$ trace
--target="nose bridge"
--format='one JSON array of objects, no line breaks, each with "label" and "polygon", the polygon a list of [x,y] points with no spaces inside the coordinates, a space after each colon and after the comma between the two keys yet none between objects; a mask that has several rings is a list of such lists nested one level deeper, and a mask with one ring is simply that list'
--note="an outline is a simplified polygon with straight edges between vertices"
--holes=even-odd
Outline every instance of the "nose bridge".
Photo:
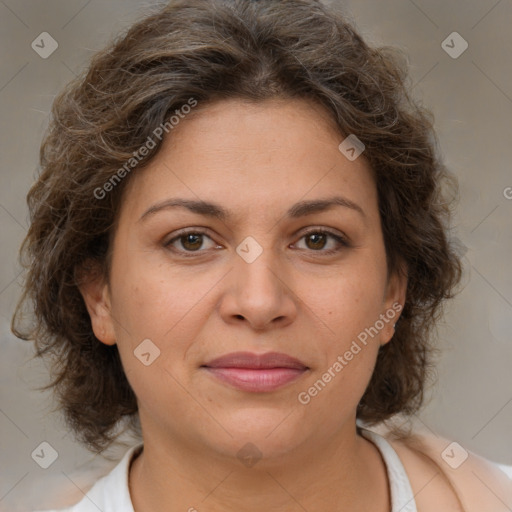
[{"label": "nose bridge", "polygon": [[[231,275],[231,283],[229,297],[225,297],[223,314],[227,316],[226,320],[243,317],[255,328],[261,329],[278,319],[284,322],[283,318],[289,321],[295,316],[295,305],[289,289],[284,283],[285,277],[280,265],[279,256],[269,244],[261,244],[251,237],[247,237],[238,245],[236,257]],[[271,237],[265,239],[270,242]]]},{"label": "nose bridge", "polygon": [[282,284],[277,276],[277,269],[279,266],[278,257],[275,253],[275,250],[268,244],[264,247],[251,237],[247,237],[237,248],[237,253],[239,257],[235,264],[236,281],[238,290],[244,297],[249,298],[256,302],[264,298],[267,303],[271,300],[275,300],[282,292]]}]

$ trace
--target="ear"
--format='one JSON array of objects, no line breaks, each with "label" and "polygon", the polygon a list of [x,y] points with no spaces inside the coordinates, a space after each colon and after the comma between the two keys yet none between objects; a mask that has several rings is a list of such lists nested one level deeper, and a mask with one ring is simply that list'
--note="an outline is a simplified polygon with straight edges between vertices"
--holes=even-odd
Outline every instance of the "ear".
[{"label": "ear", "polygon": [[83,298],[90,317],[93,331],[97,339],[108,345],[114,345],[116,342],[113,319],[111,312],[111,303],[109,287],[104,277],[97,264],[90,264],[89,262],[81,268],[79,274],[78,287]]},{"label": "ear", "polygon": [[398,270],[393,273],[389,278],[387,284],[383,304],[382,314],[388,319],[386,326],[381,333],[380,341],[382,346],[387,343],[392,339],[395,332],[394,325],[398,320],[405,304],[408,278],[407,273],[405,269],[405,265],[401,264]]}]

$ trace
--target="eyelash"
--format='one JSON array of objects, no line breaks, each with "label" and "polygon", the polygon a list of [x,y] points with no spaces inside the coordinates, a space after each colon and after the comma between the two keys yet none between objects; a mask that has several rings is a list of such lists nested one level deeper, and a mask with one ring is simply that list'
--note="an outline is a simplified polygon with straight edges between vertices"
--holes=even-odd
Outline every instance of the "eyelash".
[{"label": "eyelash", "polygon": [[[323,255],[331,255],[339,252],[344,248],[350,247],[350,245],[346,238],[340,235],[325,229],[320,229],[312,229],[302,234],[299,240],[311,235],[316,234],[327,235],[333,238],[341,247],[328,250],[321,250],[323,249],[315,250],[312,249],[308,251],[319,253]],[[205,252],[204,250],[199,249],[195,251],[179,250],[170,247],[175,241],[179,241],[181,238],[191,234],[205,236],[211,239],[207,232],[200,229],[190,229],[181,232],[168,241],[164,243],[164,246],[174,252],[178,252],[184,257],[193,257],[200,253]],[[302,250],[309,250],[307,249],[299,249]]]}]

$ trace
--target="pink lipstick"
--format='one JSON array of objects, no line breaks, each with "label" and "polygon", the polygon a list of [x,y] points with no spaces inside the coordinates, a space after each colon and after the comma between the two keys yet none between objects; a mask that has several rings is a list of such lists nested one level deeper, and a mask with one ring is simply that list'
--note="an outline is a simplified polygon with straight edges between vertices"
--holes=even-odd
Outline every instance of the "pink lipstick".
[{"label": "pink lipstick", "polygon": [[297,379],[307,371],[308,367],[295,358],[282,353],[271,352],[260,355],[248,352],[234,352],[215,359],[202,366],[212,375],[224,382],[243,391],[256,392],[268,392],[273,391]]}]

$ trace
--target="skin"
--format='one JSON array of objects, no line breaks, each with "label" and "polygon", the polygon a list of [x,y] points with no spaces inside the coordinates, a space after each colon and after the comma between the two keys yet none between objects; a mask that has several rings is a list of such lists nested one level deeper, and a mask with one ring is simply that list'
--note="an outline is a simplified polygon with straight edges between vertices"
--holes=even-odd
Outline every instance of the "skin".
[{"label": "skin", "polygon": [[[304,100],[272,100],[256,104],[234,99],[198,107],[173,130],[150,165],[130,176],[114,236],[109,281],[92,278],[81,288],[97,338],[108,345],[117,343],[125,372],[137,397],[145,447],[130,469],[130,488],[135,510],[290,511],[344,510],[386,512],[391,510],[385,466],[375,446],[356,434],[356,409],[373,371],[379,346],[389,342],[394,334],[392,320],[305,406],[298,401],[298,394],[312,386],[351,345],[354,339],[396,304],[405,304],[406,277],[387,276],[386,257],[378,208],[376,187],[365,154],[351,162],[337,149],[343,137],[322,109]],[[212,359],[239,350],[261,353],[276,351],[292,355],[310,368],[301,378],[269,393],[248,393],[221,382],[200,366]],[[176,197],[214,202],[233,212],[232,218],[220,220],[179,208],[166,208],[139,218],[155,204]],[[341,205],[299,218],[286,218],[286,210],[299,201],[329,198],[338,194],[360,205],[365,215]],[[253,263],[247,263],[235,250],[248,235],[254,238],[264,251]],[[134,350],[147,337],[160,349],[160,356],[147,367],[134,354]],[[253,467],[245,467],[236,454],[249,441],[263,454]],[[322,242],[304,234],[313,228],[329,230],[348,239],[350,246],[342,246],[329,236]],[[184,228],[200,228],[208,234],[196,245],[175,237]]]}]

